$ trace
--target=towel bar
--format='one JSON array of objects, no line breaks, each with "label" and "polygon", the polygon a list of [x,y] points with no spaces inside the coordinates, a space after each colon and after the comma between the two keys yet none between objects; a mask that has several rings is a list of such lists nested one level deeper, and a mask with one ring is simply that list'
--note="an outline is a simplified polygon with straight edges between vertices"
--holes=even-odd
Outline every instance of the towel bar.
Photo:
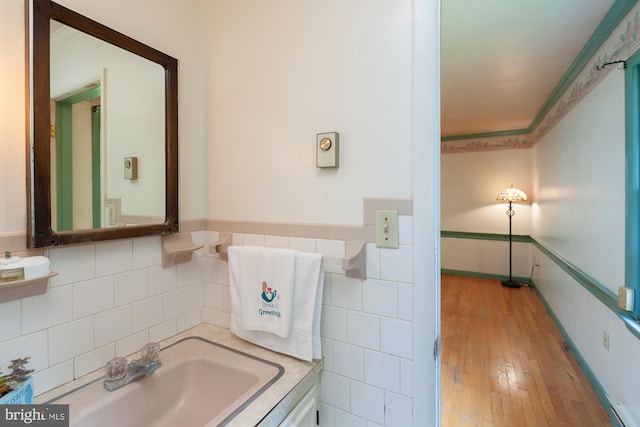
[{"label": "towel bar", "polygon": [[227,253],[228,247],[232,245],[233,238],[233,234],[230,232],[220,232],[218,240],[216,243],[209,246],[209,254],[219,254],[221,260],[226,261],[229,259]]},{"label": "towel bar", "polygon": [[[323,256],[323,261],[326,263],[341,265],[347,277],[366,279],[366,241],[345,241],[345,258]],[[215,244],[209,245],[209,254],[219,254],[221,260],[228,261],[227,249],[233,242],[233,234],[230,232],[220,232],[218,240]]]},{"label": "towel bar", "polygon": [[345,276],[355,278],[366,279],[366,242],[362,241],[345,241],[345,257],[342,258],[323,256],[323,262],[331,264],[339,264],[344,271],[345,269]]}]

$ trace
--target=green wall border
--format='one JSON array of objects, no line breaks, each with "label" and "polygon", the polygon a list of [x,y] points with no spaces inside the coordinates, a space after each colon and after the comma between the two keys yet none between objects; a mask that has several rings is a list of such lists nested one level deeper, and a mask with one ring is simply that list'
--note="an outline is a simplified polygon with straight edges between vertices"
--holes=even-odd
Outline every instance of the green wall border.
[{"label": "green wall border", "polygon": [[[67,231],[73,229],[73,173],[72,108],[74,104],[102,96],[102,88],[98,85],[56,101],[55,105],[56,111],[56,130],[55,135],[56,145],[56,188],[57,230]],[[101,186],[100,159],[101,150],[100,143],[100,111],[92,107],[91,120],[92,183],[92,228],[101,228],[101,199],[100,190]]]},{"label": "green wall border", "polygon": [[[449,274],[461,276],[482,278],[487,279],[505,280],[509,280],[509,275],[502,275],[487,273],[482,273],[462,270],[448,269],[441,269],[441,274]],[[513,279],[518,282],[522,282],[528,285],[531,285],[530,278],[520,277],[515,277],[514,275]]]},{"label": "green wall border", "polygon": [[[530,236],[519,235],[517,241],[513,235],[515,241],[527,243],[531,243],[550,259],[566,273],[590,293],[619,317],[624,323],[627,328],[636,338],[640,339],[640,323],[632,313],[624,311],[617,306],[617,295],[600,282],[585,272],[556,253],[542,242]],[[508,235],[484,233],[441,231],[441,237],[477,240],[508,240]],[[471,277],[476,277],[505,280],[503,276],[493,274],[451,269],[441,269],[441,273],[448,274],[454,274]],[[529,283],[529,278],[517,278],[517,280],[525,283]],[[533,281],[532,286],[535,286],[535,281]]]},{"label": "green wall border", "polygon": [[539,297],[556,326],[560,332],[565,342],[569,347],[578,364],[584,373],[602,404],[604,408],[613,420],[615,416],[611,408],[609,399],[606,391],[586,361],[557,316],[556,315],[544,297],[536,286],[534,281],[533,287],[536,293]]},{"label": "green wall border", "polygon": [[[625,74],[625,237],[625,285],[631,287],[637,294],[640,289],[640,266],[637,262],[640,258],[640,203],[640,183],[637,178],[640,174],[640,99],[638,95],[640,88],[640,51],[636,51],[627,61],[627,68]],[[640,316],[640,304],[636,303],[634,313],[635,317]]]},{"label": "green wall border", "polygon": [[[441,238],[451,238],[466,239],[481,240],[504,241],[509,241],[509,234],[480,233],[474,232],[448,231],[444,231],[444,230],[440,232]],[[532,238],[527,235],[512,235],[512,242],[520,242],[529,243],[533,242]]]},{"label": "green wall border", "polygon": [[[617,298],[615,294],[598,281],[554,252],[543,243],[529,236],[520,236],[522,242],[531,243],[578,283],[586,289],[607,307],[617,314],[634,336],[640,339],[640,325],[626,312],[617,307]],[[535,280],[531,278],[516,278],[516,280],[526,283],[533,287],[570,349],[578,364],[581,368],[610,417],[614,417],[606,391],[595,375],[557,316],[535,284]],[[508,235],[480,233],[441,231],[441,237],[481,240],[501,240],[508,239]],[[476,277],[503,280],[505,276],[459,270],[441,269],[441,274],[452,274],[470,277]]]}]

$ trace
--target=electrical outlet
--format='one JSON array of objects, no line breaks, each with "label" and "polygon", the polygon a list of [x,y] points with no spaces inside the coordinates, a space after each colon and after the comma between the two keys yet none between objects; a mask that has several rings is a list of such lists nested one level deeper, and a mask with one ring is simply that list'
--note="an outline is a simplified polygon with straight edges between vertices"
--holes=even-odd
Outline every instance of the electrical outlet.
[{"label": "electrical outlet", "polygon": [[610,345],[609,334],[607,331],[603,331],[603,346],[605,349],[605,350],[609,351]]}]

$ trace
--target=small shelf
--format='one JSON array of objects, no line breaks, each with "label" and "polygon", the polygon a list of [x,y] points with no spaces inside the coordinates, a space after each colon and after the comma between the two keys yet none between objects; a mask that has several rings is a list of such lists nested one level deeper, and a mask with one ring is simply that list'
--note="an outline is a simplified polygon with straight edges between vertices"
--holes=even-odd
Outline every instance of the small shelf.
[{"label": "small shelf", "polygon": [[57,272],[51,272],[44,276],[23,280],[18,280],[0,283],[0,303],[2,303],[46,293],[48,287],[49,279],[57,275]]},{"label": "small shelf", "polygon": [[164,268],[183,263],[191,262],[193,252],[202,248],[203,248],[203,245],[198,246],[194,244],[190,233],[186,232],[181,233],[175,233],[164,235],[162,237],[162,264]]}]

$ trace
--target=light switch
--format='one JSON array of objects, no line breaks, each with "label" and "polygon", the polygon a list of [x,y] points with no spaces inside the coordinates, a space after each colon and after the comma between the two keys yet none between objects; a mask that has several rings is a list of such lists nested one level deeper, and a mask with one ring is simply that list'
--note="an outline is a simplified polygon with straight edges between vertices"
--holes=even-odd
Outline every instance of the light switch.
[{"label": "light switch", "polygon": [[106,205],[106,211],[107,225],[114,226],[116,225],[116,206],[113,204],[110,204]]},{"label": "light switch", "polygon": [[316,166],[319,168],[337,168],[339,161],[338,151],[339,141],[339,134],[336,132],[330,132],[324,133],[317,134],[316,149]]},{"label": "light switch", "polygon": [[398,248],[399,244],[398,227],[398,210],[376,210],[376,246],[382,248]]}]

